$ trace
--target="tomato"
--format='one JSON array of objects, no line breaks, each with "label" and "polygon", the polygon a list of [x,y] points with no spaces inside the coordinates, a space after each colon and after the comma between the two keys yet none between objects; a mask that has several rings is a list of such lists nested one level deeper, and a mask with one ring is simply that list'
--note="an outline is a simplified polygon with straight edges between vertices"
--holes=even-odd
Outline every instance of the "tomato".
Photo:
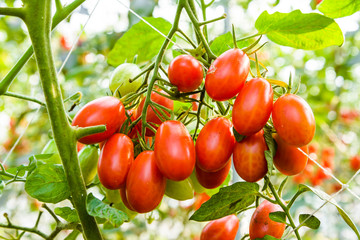
[{"label": "tomato", "polygon": [[358,155],[354,155],[356,156],[351,157],[350,162],[350,166],[352,170],[356,171],[360,169],[360,156]]},{"label": "tomato", "polygon": [[97,168],[98,174],[99,179],[103,186],[107,188],[112,190],[122,188],[125,184],[126,178],[129,171],[131,165],[134,159],[134,147],[132,142],[130,138],[123,134],[117,133],[107,140],[102,148]]},{"label": "tomato", "polygon": [[86,145],[79,142],[77,142],[77,152],[80,152]]},{"label": "tomato", "polygon": [[199,209],[203,203],[204,203],[210,199],[210,197],[207,193],[203,192],[205,193],[196,194],[195,199],[193,206],[193,207],[195,211]]},{"label": "tomato", "polygon": [[128,202],[133,209],[139,213],[143,213],[151,211],[157,207],[161,201],[165,191],[166,185],[166,179],[159,170],[156,164],[155,156],[154,151],[144,151],[138,155],[130,169],[126,182],[126,193]]},{"label": "tomato", "polygon": [[60,44],[63,49],[69,51],[71,49],[72,45],[68,39],[63,35],[61,35],[60,40]]},{"label": "tomato", "polygon": [[325,170],[321,169],[323,168],[318,168],[315,174],[315,176],[319,178],[320,179],[324,180],[332,178],[330,177],[332,176],[328,173],[330,173],[333,171],[329,168],[325,168]]},{"label": "tomato", "polygon": [[[192,101],[192,111],[197,111],[198,109],[199,103],[194,101],[193,103]],[[189,96],[191,97],[189,98],[199,99],[200,95],[199,97],[199,94],[194,94]]]},{"label": "tomato", "polygon": [[335,151],[332,147],[324,147],[322,151],[322,155],[321,160],[322,158],[322,164],[325,168],[334,169],[334,165]]},{"label": "tomato", "polygon": [[203,78],[203,70],[200,62],[190,55],[180,55],[173,59],[170,64],[168,70],[168,77],[170,82],[177,87],[179,91],[184,92],[190,92],[195,90],[201,85]]},{"label": "tomato", "polygon": [[296,95],[292,94],[285,94],[277,99],[274,104],[272,114],[273,124],[277,132],[282,139],[289,144],[294,146],[301,147],[310,143],[314,136],[315,132],[315,120],[314,115],[310,107],[306,101],[300,97]]},{"label": "tomato", "polygon": [[125,109],[123,105],[120,100],[114,97],[105,96],[92,101],[86,104],[75,116],[72,123],[72,126],[85,127],[100,125],[105,125],[107,129],[103,132],[94,134],[81,138],[78,141],[84,144],[92,144],[99,143],[107,139],[115,133],[121,126],[124,122],[126,118]]},{"label": "tomato", "polygon": [[40,159],[43,161],[47,163],[51,163],[60,164],[62,163],[57,147],[54,139],[51,139],[45,146],[42,151],[41,154],[52,154],[51,156],[45,159]]},{"label": "tomato", "polygon": [[[308,157],[298,150],[296,146],[290,145],[286,142],[278,135],[276,134],[274,138],[277,144],[277,148],[276,153],[274,157],[274,164],[279,171],[283,174],[289,176],[298,174],[304,170],[306,166],[308,161]],[[306,146],[299,148],[307,154],[308,154],[308,147]]]},{"label": "tomato", "polygon": [[194,195],[194,190],[191,184],[191,180],[188,178],[182,181],[174,181],[167,179],[166,184],[165,195],[166,195],[171,198],[182,201],[185,200],[192,199]]},{"label": "tomato", "polygon": [[231,121],[224,117],[217,117],[207,122],[200,132],[195,145],[196,150],[197,164],[203,171],[212,172],[218,171],[224,167],[227,163],[232,153],[235,142],[235,138],[232,131],[232,125]]},{"label": "tomato", "polygon": [[258,132],[263,128],[270,117],[273,105],[273,90],[269,82],[261,78],[255,78],[246,83],[238,95],[234,103],[232,114],[232,120],[235,128],[238,133],[245,136],[249,136]]},{"label": "tomato", "polygon": [[230,215],[219,219],[210,221],[202,230],[200,240],[234,240],[236,236],[239,226],[239,219],[234,215]]},{"label": "tomato", "polygon": [[188,131],[184,125],[180,121],[170,120],[162,123],[159,127],[155,137],[155,144],[154,149],[156,160],[157,165],[162,173],[169,179],[176,181],[180,181],[185,179],[189,177],[194,169],[196,156],[195,155],[195,149],[193,141]]},{"label": "tomato", "polygon": [[141,69],[135,64],[131,63],[124,63],[116,67],[116,68],[113,72],[110,79],[110,85],[109,87],[112,92],[117,97],[121,97],[126,95],[132,92],[136,92],[136,90],[142,85],[144,78],[143,80],[143,75],[139,77],[132,82],[129,82],[130,79],[132,79],[141,73]]},{"label": "tomato", "polygon": [[206,187],[205,189],[199,182],[196,176],[196,169],[194,169],[194,170],[190,176],[191,183],[193,188],[196,193],[202,193],[206,191]]},{"label": "tomato", "polygon": [[[136,139],[138,136],[138,132],[140,135],[141,129],[139,124],[136,124],[131,130],[130,128],[128,133],[125,133],[132,139]],[[132,122],[134,122],[137,118],[137,109],[130,109],[132,110],[127,110],[127,114],[129,115],[130,119],[129,123],[128,121],[128,126],[130,126]]]},{"label": "tomato", "polygon": [[121,195],[120,202],[114,204],[111,206],[122,211],[126,213],[131,221],[133,219],[139,214],[135,211],[134,211],[127,201],[126,194],[126,192],[125,187],[123,188],[121,188],[120,191],[116,191],[119,195],[121,192]]},{"label": "tomato", "polygon": [[281,238],[284,232],[285,228],[285,223],[276,222],[270,219],[269,214],[272,212],[284,211],[279,205],[270,202],[265,199],[256,209],[251,218],[249,232],[251,240],[258,238],[262,238],[266,235],[272,236],[276,238]]},{"label": "tomato", "polygon": [[229,162],[221,169],[215,172],[207,172],[200,169],[196,163],[196,165],[195,170],[196,168],[196,176],[200,184],[204,187],[208,189],[212,189],[217,187],[221,185],[225,180],[229,173],[231,166],[231,161],[227,161]]},{"label": "tomato", "polygon": [[106,197],[106,198],[110,203],[115,204],[119,203],[121,202],[121,198],[119,190],[112,190],[108,189],[101,185],[100,184],[100,189],[102,190]]},{"label": "tomato", "polygon": [[[171,110],[175,109],[174,108],[174,104],[172,100],[160,95],[156,92],[152,92],[151,96],[151,100],[156,103],[161,105]],[[162,123],[161,119],[157,116],[153,109],[149,106],[147,110],[146,122],[147,121],[152,126],[156,129],[159,127],[155,125],[158,125]],[[138,108],[137,113],[137,117],[140,117],[142,113],[144,104],[145,102],[145,97],[141,102]],[[150,130],[151,129],[146,129],[146,136],[153,136],[156,134]],[[141,128],[141,121],[140,121],[138,126],[140,130]],[[158,114],[162,115],[160,111],[156,110]],[[170,113],[163,111],[167,114],[170,118]]]},{"label": "tomato", "polygon": [[86,185],[90,184],[96,175],[97,171],[97,165],[99,157],[98,150],[99,149],[93,146],[86,146],[80,151],[78,156],[79,156],[80,167],[82,172],[83,178]]},{"label": "tomato", "polygon": [[220,101],[224,101],[229,99],[233,97],[238,94],[244,85],[250,69],[250,64],[248,56],[244,52],[239,49],[230,49],[219,56],[211,65],[207,73],[205,80],[205,88],[207,93],[213,100]]},{"label": "tomato", "polygon": [[268,170],[266,161],[264,151],[268,149],[263,135],[264,134],[263,129],[257,133],[253,135],[247,137],[240,142],[236,142],[233,153],[233,161],[235,169],[241,178],[248,182],[254,182],[258,181],[263,178],[266,174]]},{"label": "tomato", "polygon": [[126,187],[122,187],[122,189],[121,187],[119,191],[121,198],[121,199],[123,203],[126,207],[128,209],[132,211],[135,211],[131,205],[129,203],[127,197],[126,191]]}]

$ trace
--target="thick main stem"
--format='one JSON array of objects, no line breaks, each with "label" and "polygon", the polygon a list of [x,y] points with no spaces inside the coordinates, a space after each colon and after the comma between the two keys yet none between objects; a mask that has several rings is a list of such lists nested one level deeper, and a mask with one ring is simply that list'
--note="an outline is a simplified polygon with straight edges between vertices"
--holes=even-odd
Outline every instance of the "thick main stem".
[{"label": "thick main stem", "polygon": [[27,0],[25,6],[26,11],[25,20],[33,46],[42,85],[54,138],[60,154],[64,167],[67,179],[70,187],[72,199],[80,219],[86,239],[94,239],[95,240],[102,239],[99,229],[94,218],[87,213],[86,208],[86,189],[83,181],[76,150],[76,136],[75,132],[70,125],[67,119],[59,84],[58,83],[50,42],[51,22],[51,1]]}]

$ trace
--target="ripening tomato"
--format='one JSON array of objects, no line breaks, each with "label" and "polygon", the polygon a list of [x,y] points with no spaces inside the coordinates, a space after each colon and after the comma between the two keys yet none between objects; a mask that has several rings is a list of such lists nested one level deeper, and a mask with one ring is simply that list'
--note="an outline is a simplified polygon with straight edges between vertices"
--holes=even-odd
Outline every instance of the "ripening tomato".
[{"label": "ripening tomato", "polygon": [[126,194],[128,202],[133,209],[139,213],[143,213],[151,211],[157,207],[161,201],[163,197],[165,191],[166,183],[166,179],[159,170],[156,164],[155,156],[154,151],[144,151],[138,155],[131,167],[126,181]]},{"label": "ripening tomato", "polygon": [[106,141],[101,151],[97,170],[99,179],[103,186],[107,188],[112,190],[122,188],[125,184],[127,175],[129,171],[131,165],[134,159],[134,147],[132,142],[130,138],[124,134],[116,133]]},{"label": "ripening tomato", "polygon": [[[308,157],[298,150],[298,148],[292,145],[290,145],[286,142],[277,134],[276,134],[274,138],[277,144],[277,148],[276,153],[274,157],[274,164],[279,171],[283,174],[289,176],[298,174],[304,170],[306,166],[308,161]],[[308,147],[306,146],[299,148],[307,154],[308,154]]]},{"label": "ripening tomato", "polygon": [[269,82],[261,78],[255,78],[246,83],[238,95],[236,99],[233,107],[232,116],[232,120],[235,128],[238,133],[245,136],[249,136],[258,132],[263,128],[270,117],[273,105],[273,90]]},{"label": "ripening tomato", "polygon": [[240,142],[236,142],[233,153],[233,161],[235,169],[241,178],[248,182],[256,182],[263,178],[266,174],[268,170],[266,161],[264,151],[268,149],[264,138],[264,134],[263,129],[257,133],[253,135],[247,137]]},{"label": "ripening tomato", "polygon": [[244,85],[250,69],[250,64],[248,56],[240,49],[235,48],[227,51],[220,55],[211,65],[207,73],[205,80],[205,88],[207,93],[213,100],[220,101],[225,101],[237,95],[240,91]]},{"label": "ripening tomato", "polygon": [[273,212],[283,211],[283,209],[278,205],[272,203],[266,200],[264,200],[256,209],[251,218],[249,232],[251,240],[258,238],[262,238],[266,235],[272,236],[276,238],[281,238],[284,232],[286,225],[283,223],[276,222],[270,219],[269,214]]},{"label": "ripening tomato", "polygon": [[182,181],[174,181],[167,179],[166,184],[165,195],[171,198],[181,201],[191,199],[194,197],[194,190],[192,186],[190,178],[188,178]]},{"label": "ripening tomato", "polygon": [[279,136],[287,143],[294,146],[301,147],[306,145],[311,142],[314,136],[315,132],[315,120],[314,115],[311,108],[305,100],[298,96],[293,94],[285,94],[277,99],[273,107],[272,116],[273,124]]},{"label": "ripening tomato", "polygon": [[350,160],[350,166],[352,170],[356,171],[360,169],[360,156],[358,155],[353,156]]},{"label": "ripening tomato", "polygon": [[200,62],[190,55],[180,55],[173,59],[169,65],[168,74],[169,81],[174,85],[177,86],[178,90],[182,92],[190,92],[195,90],[201,85],[203,78],[203,70]]},{"label": "ripening tomato", "polygon": [[233,134],[232,128],[232,124],[230,120],[224,117],[217,117],[207,122],[200,132],[195,145],[196,151],[197,163],[198,167],[204,171],[209,172],[215,172],[221,170],[226,165],[230,158],[235,144],[235,138]]},{"label": "ripening tomato", "polygon": [[234,215],[230,215],[219,219],[210,221],[202,230],[200,240],[234,240],[236,236],[239,226],[239,219]]},{"label": "ripening tomato", "polygon": [[162,123],[159,127],[156,134],[155,139],[155,143],[154,150],[156,158],[156,163],[163,175],[169,179],[176,181],[180,181],[185,179],[189,177],[194,169],[195,163],[195,149],[193,141],[188,131],[184,125],[180,121],[170,120]]},{"label": "ripening tomato", "polygon": [[[172,100],[165,97],[155,92],[152,92],[151,97],[150,97],[152,101],[167,108],[171,110],[174,110],[174,104]],[[147,110],[147,113],[146,120],[150,125],[156,129],[159,127],[154,124],[158,125],[162,123],[161,119],[158,117],[150,105]],[[138,108],[137,113],[137,117],[140,117],[142,113],[144,104],[145,102],[145,97],[141,102]],[[156,134],[150,130],[151,129],[146,129],[146,136],[153,136]],[[141,127],[141,119],[138,126],[140,131]],[[166,115],[170,117],[170,113],[163,111],[167,114]],[[158,114],[162,115],[160,111],[156,110]]]},{"label": "ripening tomato", "polygon": [[94,100],[88,103],[82,108],[79,111],[75,116],[72,123],[72,126],[85,127],[100,125],[105,125],[107,129],[103,132],[94,134],[81,138],[78,141],[84,144],[92,144],[99,143],[107,139],[115,133],[121,126],[124,122],[126,118],[125,109],[123,105],[120,100],[114,97],[109,96],[105,96]]},{"label": "ripening tomato", "polygon": [[128,80],[132,79],[142,72],[141,71],[141,70],[136,64],[132,63],[123,63],[116,67],[116,68],[113,72],[110,78],[110,83],[109,87],[114,96],[118,97],[122,97],[130,93],[136,92],[136,91],[142,84],[144,80],[143,75],[142,75],[135,79],[131,82]]},{"label": "ripening tomato", "polygon": [[206,188],[211,189],[215,188],[221,185],[225,180],[229,173],[231,166],[231,161],[227,161],[229,162],[221,169],[217,171],[213,172],[208,172],[204,171],[198,167],[197,163],[195,167],[196,171],[196,176],[199,182],[202,186]]}]

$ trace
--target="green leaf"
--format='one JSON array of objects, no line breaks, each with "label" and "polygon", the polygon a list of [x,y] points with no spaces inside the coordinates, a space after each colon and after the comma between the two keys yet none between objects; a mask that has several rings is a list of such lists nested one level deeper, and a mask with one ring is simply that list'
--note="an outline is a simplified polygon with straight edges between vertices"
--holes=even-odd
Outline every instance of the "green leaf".
[{"label": "green leaf", "polygon": [[236,131],[234,127],[233,126],[233,130],[234,136],[237,142],[241,142],[246,136],[240,134]]},{"label": "green leaf", "polygon": [[51,203],[57,203],[66,199],[70,196],[70,191],[65,174],[64,170],[62,165],[52,164],[42,164],[37,167],[27,178],[25,185],[25,189],[28,194],[32,197],[38,199],[39,201]]},{"label": "green leaf", "polygon": [[282,211],[279,211],[275,212],[271,212],[269,215],[270,219],[276,222],[283,223],[287,224],[286,223],[286,213]]},{"label": "green leaf", "polygon": [[[300,214],[299,216],[299,220],[300,224],[304,224],[302,225],[310,228],[313,229],[318,229],[320,225],[320,220],[314,216],[309,214]],[[307,222],[304,222],[305,221]]]},{"label": "green leaf", "polygon": [[190,220],[201,221],[207,221],[217,219],[229,215],[234,214],[243,209],[244,209],[254,203],[259,190],[259,185],[256,183],[242,182],[238,182],[230,186],[221,188],[219,192],[214,195],[199,208],[190,218]]},{"label": "green leaf", "polygon": [[71,223],[79,222],[79,219],[76,210],[69,207],[59,207],[54,209],[55,214],[59,216],[68,222]]},{"label": "green leaf", "polygon": [[[130,28],[116,43],[113,49],[109,52],[108,63],[114,66],[117,66],[125,62],[131,62],[134,56],[138,55],[137,61],[140,63],[150,60],[158,53],[165,38],[145,23],[141,21]],[[165,35],[167,35],[171,28],[171,24],[163,18],[157,18],[147,17],[143,18]]]},{"label": "green leaf", "polygon": [[126,213],[117,209],[113,208],[94,197],[92,193],[90,193],[87,197],[87,210],[90,215],[96,217],[103,218],[109,221],[113,226],[118,227],[125,222],[129,222],[129,218]]},{"label": "green leaf", "polygon": [[340,46],[344,43],[344,38],[341,30],[337,23],[332,19],[316,13],[303,14],[301,11],[297,10],[289,13],[283,13],[275,12],[274,14],[270,14],[265,10],[258,18],[255,25],[260,34],[265,34],[272,41],[280,45],[289,46],[295,48],[310,50],[322,49],[323,48],[334,45]]},{"label": "green leaf", "polygon": [[321,12],[325,15],[331,18],[339,18],[347,16],[349,16],[360,10],[360,1],[356,0],[342,0],[340,1],[336,0],[325,0],[320,3],[317,8]]},{"label": "green leaf", "polygon": [[318,189],[313,188],[309,186],[302,184],[300,184],[299,187],[298,192],[302,192],[311,191],[319,197],[320,199],[325,200],[334,205],[337,209],[340,215],[343,219],[348,225],[355,233],[358,237],[360,240],[360,234],[356,226],[350,217],[337,203],[331,196],[324,192]]},{"label": "green leaf", "polygon": [[[213,53],[218,56],[222,54],[224,52],[230,49],[234,48],[233,39],[231,32],[227,32],[227,33],[221,35],[215,38],[211,43],[210,47]],[[242,48],[248,46],[249,44],[249,40],[245,40],[243,41],[237,41],[238,48]]]}]

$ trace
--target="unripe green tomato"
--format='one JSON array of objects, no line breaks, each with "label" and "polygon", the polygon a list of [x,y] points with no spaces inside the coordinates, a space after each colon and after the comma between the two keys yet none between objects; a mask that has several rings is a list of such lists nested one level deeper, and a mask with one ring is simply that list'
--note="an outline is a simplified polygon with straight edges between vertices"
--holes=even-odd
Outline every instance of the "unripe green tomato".
[{"label": "unripe green tomato", "polygon": [[135,64],[131,63],[124,63],[120,65],[114,70],[110,80],[110,85],[109,87],[116,97],[120,97],[124,96],[129,93],[134,92],[140,87],[143,81],[143,76],[138,77],[137,79],[130,83],[129,80],[135,77],[140,73],[141,73],[141,69]]},{"label": "unripe green tomato", "polygon": [[101,190],[103,190],[105,194],[107,200],[112,203],[117,204],[122,202],[121,199],[120,193],[119,190],[112,190],[108,189],[100,184],[101,188]]},{"label": "unripe green tomato", "polygon": [[183,200],[185,200],[192,199],[194,195],[194,190],[191,184],[191,180],[188,178],[187,179],[180,181],[174,181],[167,179],[166,184],[165,195],[166,195],[171,198],[182,201]]},{"label": "unripe green tomato", "polygon": [[[122,201],[120,201],[120,202],[113,205],[111,206],[113,207],[124,212],[128,215],[130,221],[134,219],[138,214],[137,212],[130,210],[126,207]],[[119,194],[119,190],[114,190],[112,191],[117,191]]]},{"label": "unripe green tomato", "polygon": [[97,171],[97,165],[99,157],[98,150],[96,147],[90,145],[86,145],[79,153],[79,158],[80,166],[84,180],[86,184],[86,185],[90,184],[96,175]]},{"label": "unripe green tomato", "polygon": [[196,176],[195,169],[194,170],[190,176],[189,178],[193,188],[196,193],[202,193],[206,191],[207,189],[202,186],[199,182]]},{"label": "unripe green tomato", "polygon": [[53,154],[52,156],[46,159],[43,159],[41,160],[47,163],[51,163],[60,164],[62,163],[61,160],[56,144],[54,139],[51,139],[45,146],[42,151],[41,154]]}]

